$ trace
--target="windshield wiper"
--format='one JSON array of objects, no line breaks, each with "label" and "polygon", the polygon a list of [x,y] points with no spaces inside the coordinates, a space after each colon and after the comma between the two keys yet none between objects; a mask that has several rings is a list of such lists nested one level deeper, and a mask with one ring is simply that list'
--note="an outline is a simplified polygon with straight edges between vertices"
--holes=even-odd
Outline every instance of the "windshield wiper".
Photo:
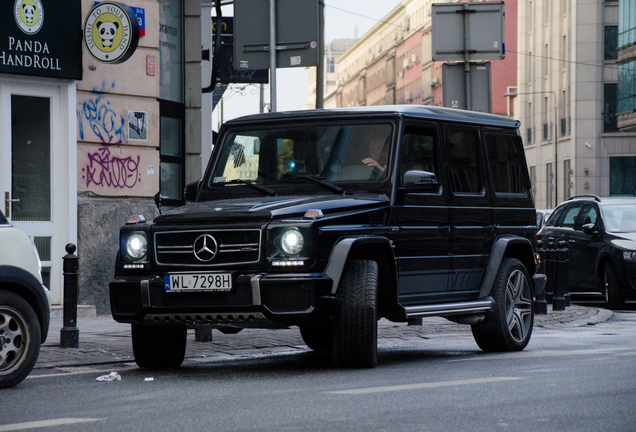
[{"label": "windshield wiper", "polygon": [[321,180],[321,179],[305,175],[301,175],[284,179],[284,181],[292,181],[298,179],[302,179],[309,180],[318,184],[336,193],[344,194],[344,190],[340,187],[331,183]]},{"label": "windshield wiper", "polygon": [[237,179],[233,179],[233,180],[225,182],[222,182],[222,184],[245,184],[257,190],[267,194],[270,196],[277,196],[277,195],[275,191],[265,187],[259,185],[254,183],[250,180]]}]

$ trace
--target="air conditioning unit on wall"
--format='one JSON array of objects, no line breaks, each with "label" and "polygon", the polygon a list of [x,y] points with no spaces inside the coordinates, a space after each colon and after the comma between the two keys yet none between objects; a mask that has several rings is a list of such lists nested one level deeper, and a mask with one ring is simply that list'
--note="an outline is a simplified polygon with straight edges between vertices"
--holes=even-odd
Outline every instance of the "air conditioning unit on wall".
[{"label": "air conditioning unit on wall", "polygon": [[398,76],[399,78],[403,78],[404,76],[404,71],[398,71]]}]

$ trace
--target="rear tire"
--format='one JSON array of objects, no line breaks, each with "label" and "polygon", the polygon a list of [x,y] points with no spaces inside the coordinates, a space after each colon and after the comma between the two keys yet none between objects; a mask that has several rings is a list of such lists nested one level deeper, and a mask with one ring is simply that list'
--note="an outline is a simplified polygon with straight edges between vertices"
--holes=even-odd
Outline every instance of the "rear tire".
[{"label": "rear tire", "polygon": [[13,292],[0,290],[0,388],[10,388],[24,380],[32,370],[39,356],[41,335],[39,321],[32,307],[24,298]]},{"label": "rear tire", "polygon": [[478,324],[472,325],[474,339],[481,349],[488,352],[517,351],[523,350],[529,342],[532,332],[534,317],[534,310],[532,290],[527,271],[524,265],[518,260],[514,258],[506,258],[502,263],[491,294],[495,302],[494,310],[487,313],[484,321]]},{"label": "rear tire", "polygon": [[343,273],[337,295],[333,329],[333,346],[332,357],[335,367],[372,368],[377,365],[377,309],[376,300],[378,280],[378,266],[375,261],[365,260],[351,260],[347,264]]},{"label": "rear tire", "polygon": [[135,324],[131,324],[133,350],[136,363],[142,368],[176,368],[180,366],[184,360],[185,354],[187,335],[187,329],[183,328],[169,328],[146,326]]},{"label": "rear tire", "polygon": [[301,335],[306,345],[311,349],[315,351],[331,351],[333,344],[333,330],[331,325],[325,323],[323,324],[305,324],[299,326]]},{"label": "rear tire", "polygon": [[611,262],[606,262],[604,267],[603,282],[603,286],[605,297],[605,304],[607,308],[613,310],[625,308],[625,299],[620,290],[620,287],[615,269]]}]

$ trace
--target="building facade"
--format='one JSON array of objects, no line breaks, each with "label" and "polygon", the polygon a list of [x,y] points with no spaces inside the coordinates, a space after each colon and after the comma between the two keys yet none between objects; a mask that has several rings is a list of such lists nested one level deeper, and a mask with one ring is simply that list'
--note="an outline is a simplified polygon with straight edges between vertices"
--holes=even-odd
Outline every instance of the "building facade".
[{"label": "building facade", "polygon": [[[431,7],[434,2],[430,0],[404,0],[338,59],[337,64],[339,75],[340,87],[337,92],[338,106],[405,104],[443,105],[442,62],[434,62],[432,58],[432,26]],[[506,55],[505,59],[491,62],[492,111],[497,114],[511,116],[511,105],[504,94],[516,88],[517,72],[516,74],[517,0],[505,0],[505,13]]]},{"label": "building facade", "polygon": [[[617,54],[618,65],[617,124],[618,129],[625,132],[636,132],[636,0],[619,0],[619,12]],[[630,145],[629,154],[624,154],[610,159],[610,191],[618,195],[625,195],[636,196],[636,149]]]},{"label": "building facade", "polygon": [[617,43],[619,12],[618,2],[601,0],[561,1],[539,0],[520,0],[518,28],[518,85],[515,110],[521,122],[528,163],[538,208],[553,208],[556,204],[576,194],[619,195],[619,191],[611,187],[610,178],[619,172],[620,166],[614,162],[636,152],[636,135],[618,131],[616,114],[618,69],[617,58]]},{"label": "building facade", "polygon": [[[40,254],[45,284],[50,287],[52,304],[62,304],[62,260],[66,243],[75,243],[80,261],[80,303],[95,305],[100,313],[108,312],[108,282],[112,279],[120,226],[133,214],[141,214],[150,220],[159,213],[153,197],[159,192],[164,207],[180,204],[184,183],[201,178],[201,2],[194,0],[137,0],[132,6],[141,25],[138,47],[129,59],[119,64],[102,63],[93,58],[81,41],[82,27],[89,10],[97,3],[91,0],[46,2],[23,0],[14,3],[24,3],[36,10],[34,20],[41,19],[41,29],[32,31],[32,22],[24,20],[26,31],[19,39],[14,36],[15,26],[22,26],[17,19],[0,28],[0,63],[16,55],[35,57],[55,59],[64,57],[61,52],[50,52],[60,32],[56,14],[76,10],[78,15],[64,26],[80,48],[70,53],[79,64],[79,75],[61,78],[49,73],[42,75],[42,68],[0,69],[0,108],[2,147],[0,154],[0,175],[5,203],[4,210],[13,224],[23,229],[33,240]],[[17,39],[21,47],[39,47],[40,53],[17,50]]]}]

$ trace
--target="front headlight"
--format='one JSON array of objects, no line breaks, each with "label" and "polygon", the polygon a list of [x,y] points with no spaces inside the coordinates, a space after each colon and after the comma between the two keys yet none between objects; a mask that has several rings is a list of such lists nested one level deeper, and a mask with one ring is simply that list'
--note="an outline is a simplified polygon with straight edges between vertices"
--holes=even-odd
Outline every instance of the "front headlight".
[{"label": "front headlight", "polygon": [[636,251],[623,251],[623,256],[624,260],[635,261],[636,261]]},{"label": "front headlight", "polygon": [[289,229],[282,234],[281,239],[281,247],[284,253],[291,256],[298,255],[302,251],[304,244],[304,239],[301,233],[296,229]]},{"label": "front headlight", "polygon": [[133,259],[137,260],[142,258],[146,255],[147,251],[147,238],[145,233],[141,232],[135,232],[128,237],[126,241],[126,251],[128,256]]}]

